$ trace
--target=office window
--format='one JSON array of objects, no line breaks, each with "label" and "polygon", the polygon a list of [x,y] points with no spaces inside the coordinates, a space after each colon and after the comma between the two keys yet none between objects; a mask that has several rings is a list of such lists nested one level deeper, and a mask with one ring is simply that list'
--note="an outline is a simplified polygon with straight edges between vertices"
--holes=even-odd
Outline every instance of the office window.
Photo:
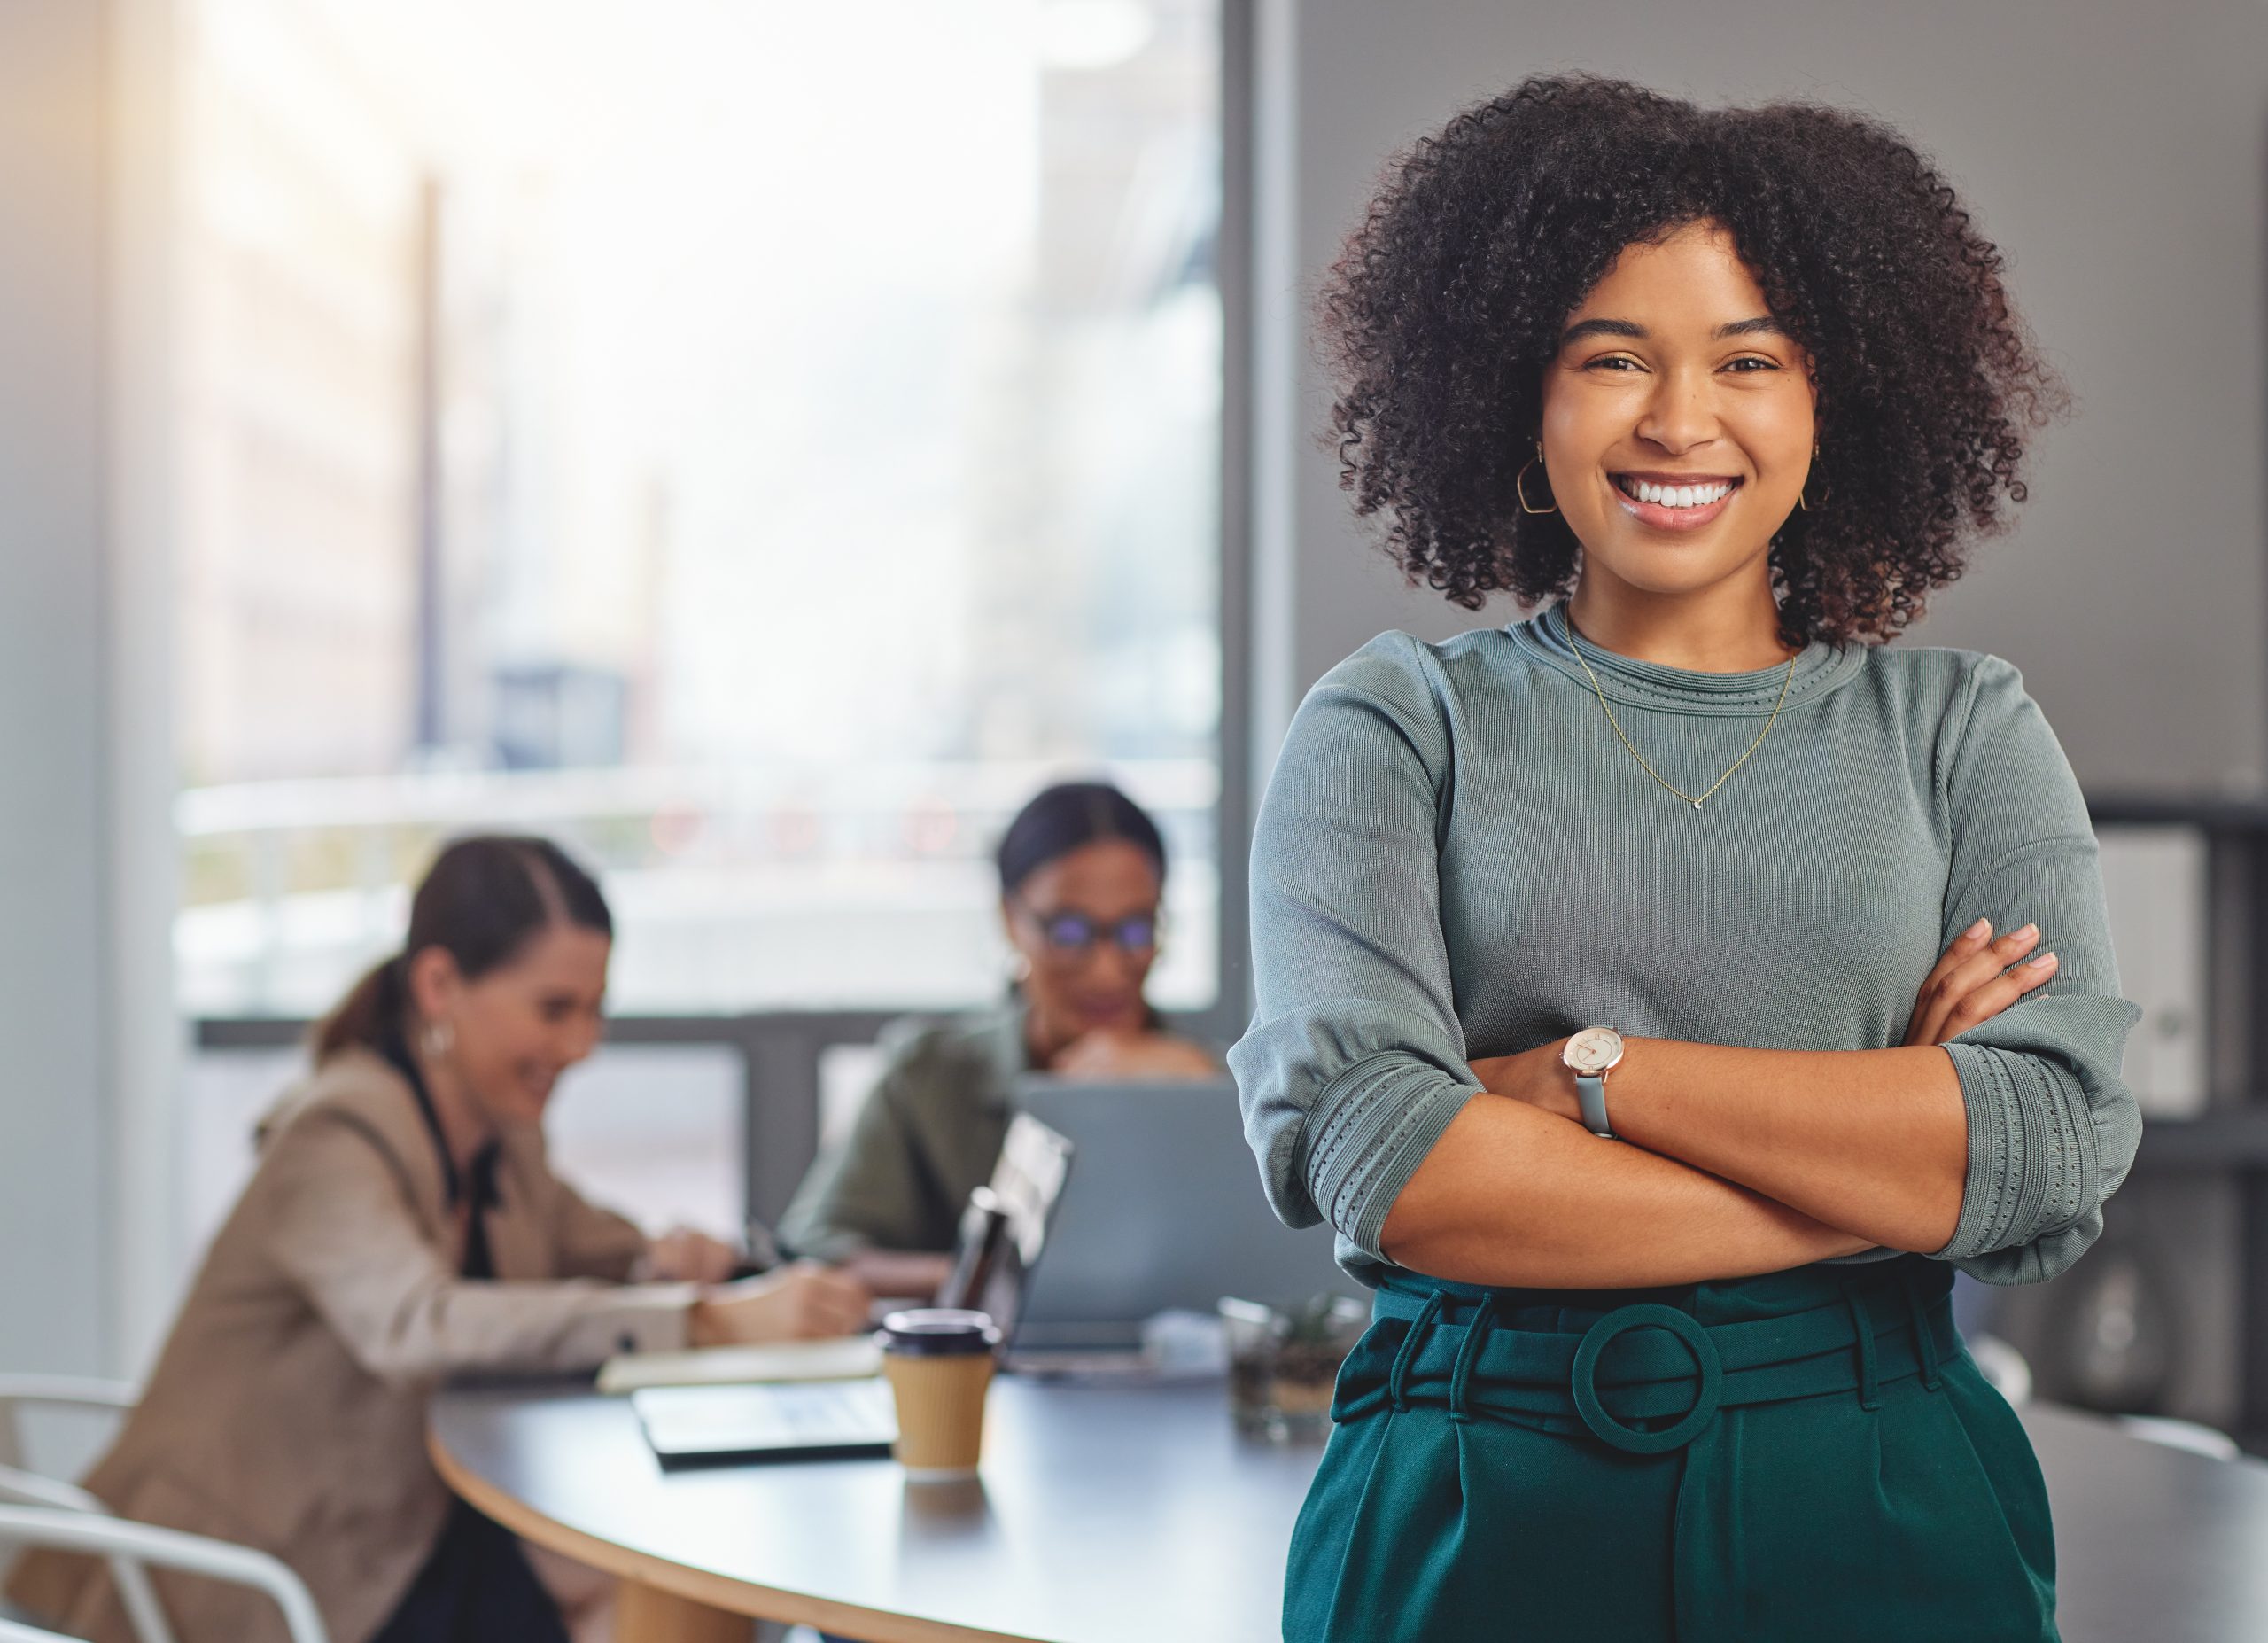
[{"label": "office window", "polygon": [[175,932],[184,1008],[203,1016],[313,1015],[400,933],[404,880],[447,834],[491,826],[551,833],[602,871],[620,921],[612,1003],[625,1014],[975,1004],[1004,975],[986,852],[1012,810],[1047,779],[1107,772],[1159,814],[1175,853],[1159,1003],[1201,1008],[1217,990],[1219,300],[1216,287],[1218,22],[1213,0],[640,0],[184,1],[180,28],[180,705],[184,898]]},{"label": "office window", "polygon": [[[741,1054],[728,1045],[604,1045],[590,1061],[566,1072],[545,1119],[548,1150],[553,1167],[588,1196],[657,1232],[679,1224],[736,1240],[748,1217],[744,1149],[745,1070]],[[182,1281],[241,1193],[255,1163],[254,1138],[261,1118],[308,1069],[303,1048],[206,1049],[190,1060],[184,1084],[182,1231],[174,1276]]]}]

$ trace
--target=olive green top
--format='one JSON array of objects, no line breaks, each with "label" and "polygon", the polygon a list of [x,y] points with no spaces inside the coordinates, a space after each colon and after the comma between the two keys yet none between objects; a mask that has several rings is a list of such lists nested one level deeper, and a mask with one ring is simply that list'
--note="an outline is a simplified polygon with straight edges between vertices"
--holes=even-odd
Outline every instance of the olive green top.
[{"label": "olive green top", "polygon": [[1013,1081],[1031,1069],[1025,1038],[1025,1009],[1019,1004],[963,1017],[907,1017],[890,1024],[879,1039],[884,1064],[848,1136],[814,1162],[777,1229],[781,1243],[796,1255],[837,1262],[865,1249],[950,1253],[968,1195],[990,1179],[1012,1114]]}]

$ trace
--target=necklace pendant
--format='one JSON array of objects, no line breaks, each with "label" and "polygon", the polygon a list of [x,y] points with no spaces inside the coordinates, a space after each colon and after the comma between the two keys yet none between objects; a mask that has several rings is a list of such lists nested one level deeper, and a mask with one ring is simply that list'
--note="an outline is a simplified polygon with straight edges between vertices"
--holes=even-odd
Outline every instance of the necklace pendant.
[{"label": "necklace pendant", "polygon": [[1703,809],[1704,800],[1697,798],[1691,801],[1693,807],[1697,811]]}]

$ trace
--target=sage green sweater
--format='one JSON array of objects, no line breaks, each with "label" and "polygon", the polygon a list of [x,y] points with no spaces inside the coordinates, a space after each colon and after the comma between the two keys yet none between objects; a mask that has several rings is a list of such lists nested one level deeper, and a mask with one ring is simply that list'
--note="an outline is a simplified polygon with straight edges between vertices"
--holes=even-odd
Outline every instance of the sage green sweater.
[{"label": "sage green sweater", "polygon": [[2101,1233],[2102,1205],[2131,1166],[2141,1125],[2119,1064],[2138,1008],[2119,996],[2093,834],[2081,793],[2053,733],[2012,666],[1989,655],[1946,649],[1812,645],[1798,658],[1782,715],[1754,754],[1699,811],[1650,778],[1617,737],[1576,656],[1588,660],[1631,741],[1669,783],[1701,793],[1757,738],[1787,671],[1704,674],[1621,658],[1576,638],[1556,606],[1525,622],[1428,645],[1399,632],[1381,635],[1324,677],[1295,715],[1255,828],[1251,886],[1256,1016],[1230,1057],[1268,1193],[1289,1225],[1333,1224],[1342,1265],[1371,1282],[1389,1266],[1379,1237],[1390,1204],[1476,1087],[1470,1060],[1513,1053],[1598,1023],[1633,1035],[1759,1047],[1852,1051],[1900,1044],[1922,978],[1955,934],[1984,915],[2004,931],[2034,921],[2061,964],[2050,983],[1947,1045],[1968,1109],[1969,1157],[1964,1199],[1953,1240],[1936,1256],[1993,1283],[2040,1281],[2068,1267]]},{"label": "sage green sweater", "polygon": [[990,1178],[1014,1110],[1014,1080],[1030,1071],[1024,1006],[1016,1002],[997,1010],[956,1017],[905,1017],[888,1025],[881,1035],[882,1067],[847,1135],[812,1163],[776,1231],[782,1247],[798,1256],[840,1262],[866,1250],[951,1253],[970,1193]]}]

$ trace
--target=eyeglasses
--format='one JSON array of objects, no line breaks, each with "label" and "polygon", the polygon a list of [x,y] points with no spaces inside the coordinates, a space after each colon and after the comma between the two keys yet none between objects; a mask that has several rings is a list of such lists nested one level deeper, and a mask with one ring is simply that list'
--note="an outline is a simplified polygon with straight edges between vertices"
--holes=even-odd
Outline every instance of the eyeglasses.
[{"label": "eyeglasses", "polygon": [[1144,954],[1156,950],[1161,922],[1155,914],[1133,915],[1107,923],[1073,910],[1044,911],[1018,903],[1034,922],[1049,948],[1060,954],[1083,954],[1091,950],[1099,941],[1107,941],[1127,954]]}]

